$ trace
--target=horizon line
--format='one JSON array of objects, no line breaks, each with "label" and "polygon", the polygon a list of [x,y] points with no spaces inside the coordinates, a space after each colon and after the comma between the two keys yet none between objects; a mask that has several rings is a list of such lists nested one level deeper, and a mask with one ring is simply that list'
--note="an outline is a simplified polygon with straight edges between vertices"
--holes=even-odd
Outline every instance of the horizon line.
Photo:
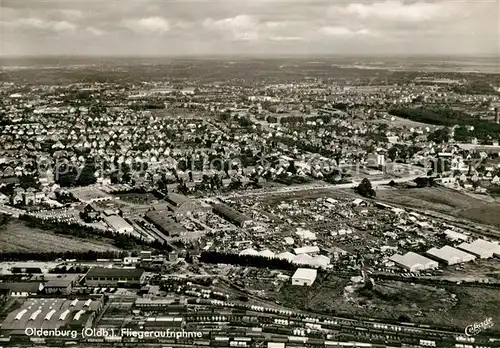
[{"label": "horizon line", "polygon": [[500,55],[494,54],[446,54],[439,53],[435,54],[427,53],[410,54],[402,53],[380,53],[376,54],[370,53],[352,53],[340,54],[322,53],[300,54],[288,53],[284,54],[264,53],[257,53],[253,54],[243,53],[241,54],[206,54],[152,55],[121,55],[93,54],[38,54],[0,55],[0,60],[5,59],[16,59],[63,58],[116,58],[121,59],[125,58],[130,59],[161,58],[203,58],[207,59],[226,58],[317,58],[408,58],[438,58],[442,57],[453,58],[500,58]]}]

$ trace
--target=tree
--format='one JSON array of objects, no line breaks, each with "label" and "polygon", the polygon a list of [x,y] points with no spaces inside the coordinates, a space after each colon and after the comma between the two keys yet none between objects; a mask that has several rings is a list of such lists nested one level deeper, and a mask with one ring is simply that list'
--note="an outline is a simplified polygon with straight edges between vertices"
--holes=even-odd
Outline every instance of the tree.
[{"label": "tree", "polygon": [[398,156],[398,150],[396,146],[392,146],[388,151],[387,153],[389,158],[393,163]]},{"label": "tree", "polygon": [[359,194],[364,197],[371,198],[376,196],[376,192],[372,187],[372,185],[368,178],[364,178],[361,182],[355,189],[355,191]]},{"label": "tree", "polygon": [[398,318],[398,322],[404,322],[408,323],[411,322],[411,318],[409,316],[405,315],[400,315]]},{"label": "tree", "polygon": [[431,177],[428,178],[424,177],[419,177],[414,180],[414,181],[417,185],[417,187],[421,188],[431,186],[435,185],[434,184],[434,179]]},{"label": "tree", "polygon": [[446,128],[440,128],[433,132],[428,135],[428,139],[429,141],[433,141],[436,143],[444,143],[449,141],[449,130]]}]

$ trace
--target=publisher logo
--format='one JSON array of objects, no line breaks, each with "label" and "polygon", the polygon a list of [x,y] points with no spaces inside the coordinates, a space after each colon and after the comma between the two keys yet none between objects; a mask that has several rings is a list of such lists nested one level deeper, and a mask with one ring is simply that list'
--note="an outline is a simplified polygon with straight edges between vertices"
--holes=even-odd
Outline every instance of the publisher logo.
[{"label": "publisher logo", "polygon": [[492,318],[490,317],[481,322],[475,323],[470,325],[465,328],[465,334],[470,337],[473,336],[477,335],[481,332],[485,331],[489,328],[493,327],[494,324]]}]

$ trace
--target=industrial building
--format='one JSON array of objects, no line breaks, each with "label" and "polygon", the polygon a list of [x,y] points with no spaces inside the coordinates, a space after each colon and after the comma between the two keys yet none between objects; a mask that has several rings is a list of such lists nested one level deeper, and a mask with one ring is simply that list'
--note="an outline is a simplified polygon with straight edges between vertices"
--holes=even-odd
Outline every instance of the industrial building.
[{"label": "industrial building", "polygon": [[468,240],[468,236],[462,233],[456,232],[452,230],[448,229],[444,231],[444,232],[447,238],[451,240],[452,241],[466,241]]},{"label": "industrial building", "polygon": [[448,265],[452,265],[460,263],[469,262],[474,260],[477,258],[473,255],[468,253],[450,246],[445,246],[440,249],[436,248],[432,248],[426,252],[430,257],[435,259]]},{"label": "industrial building", "polygon": [[71,293],[74,286],[78,284],[80,277],[78,274],[67,274],[63,275],[59,275],[59,277],[51,279],[44,284],[44,291],[46,294],[50,294],[67,295]]},{"label": "industrial building", "polygon": [[298,268],[292,277],[292,285],[309,286],[313,284],[316,279],[317,275],[317,269]]},{"label": "industrial building", "polygon": [[240,227],[244,228],[251,224],[252,220],[240,212],[230,207],[225,204],[215,204],[213,207],[213,212],[218,215],[232,223]]},{"label": "industrial building", "polygon": [[36,295],[44,290],[44,285],[40,282],[0,282],[0,295],[6,296],[17,297],[26,297]]},{"label": "industrial building", "polygon": [[170,237],[176,237],[186,232],[185,228],[170,217],[168,211],[150,211],[145,214],[146,219],[152,223],[162,232],[166,234]]},{"label": "industrial building", "polygon": [[111,228],[116,232],[122,234],[130,234],[134,232],[134,228],[125,220],[121,217],[117,215],[104,215],[104,217],[103,218],[107,225]]},{"label": "industrial building", "polygon": [[174,214],[176,219],[179,220],[194,212],[198,211],[200,208],[200,206],[186,196],[172,192],[169,192],[165,199],[169,208]]},{"label": "industrial building", "polygon": [[78,299],[52,298],[30,298],[25,301],[21,307],[9,313],[3,322],[1,328],[2,333],[8,333],[12,335],[25,335],[25,329],[28,327],[47,330],[51,330],[63,328],[70,328],[79,331],[83,328],[91,326],[96,314],[102,309],[102,300],[90,298]]},{"label": "industrial building", "polygon": [[143,269],[133,268],[112,268],[94,267],[89,270],[85,277],[85,283],[89,286],[97,286],[101,287],[106,286],[111,286],[115,287],[122,286],[138,286],[144,283],[144,277],[145,273]]},{"label": "industrial building", "polygon": [[411,272],[417,272],[423,270],[427,270],[434,269],[438,268],[438,262],[435,261],[423,256],[413,252],[409,252],[403,255],[396,254],[391,257],[390,260],[396,263],[400,267],[405,269]]},{"label": "industrial building", "polygon": [[493,257],[494,253],[495,252],[491,249],[487,249],[487,246],[483,245],[481,242],[477,243],[478,242],[475,242],[471,243],[461,243],[461,244],[457,246],[457,248],[462,250],[475,256],[482,259],[485,259]]},{"label": "industrial building", "polygon": [[318,246],[303,246],[305,247],[296,248],[295,247],[294,252],[296,255],[303,254],[313,254],[321,252]]},{"label": "industrial building", "polygon": [[494,257],[495,256],[500,257],[500,245],[497,243],[492,242],[484,240],[485,239],[478,239],[471,243],[472,245],[480,247],[484,249],[492,252]]}]

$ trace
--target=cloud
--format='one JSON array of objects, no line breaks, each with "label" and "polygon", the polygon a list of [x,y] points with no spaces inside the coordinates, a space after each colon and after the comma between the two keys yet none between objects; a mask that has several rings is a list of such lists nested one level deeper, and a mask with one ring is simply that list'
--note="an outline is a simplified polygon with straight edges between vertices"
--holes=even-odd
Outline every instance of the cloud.
[{"label": "cloud", "polygon": [[127,20],[123,23],[125,27],[133,31],[141,33],[159,33],[161,34],[169,31],[171,28],[169,21],[161,17],[147,17],[149,18],[144,18],[136,20]]},{"label": "cloud", "polygon": [[356,30],[352,30],[348,28],[344,27],[343,27],[326,26],[319,29],[319,32],[324,35],[331,36],[343,37],[348,36],[364,36],[372,34],[369,30],[365,29]]},{"label": "cloud", "polygon": [[57,32],[72,32],[76,30],[78,26],[73,23],[65,21],[47,21],[37,18],[31,17],[33,18],[21,18],[17,20],[8,22],[2,22],[3,26],[9,27],[17,29],[28,29],[49,30]]},{"label": "cloud", "polygon": [[40,1],[0,0],[0,7],[4,54],[29,54],[35,53],[57,54],[72,46],[77,54],[135,55],[139,51],[146,55],[167,55],[172,53],[171,47],[175,47],[178,54],[225,54],[262,52],[271,54],[296,53],[301,50],[306,53],[385,54],[428,54],[439,53],[480,55],[484,53],[498,55],[500,48],[498,0],[346,0],[338,1],[270,0],[213,1],[205,0],[136,0],[132,1],[114,0],[88,0]]},{"label": "cloud", "polygon": [[285,36],[276,36],[269,39],[272,41],[302,41],[305,39],[301,37],[291,36],[289,37]]},{"label": "cloud", "polygon": [[85,30],[86,32],[91,34],[95,36],[102,36],[106,33],[105,32],[99,29],[92,26],[85,28]]},{"label": "cloud", "polygon": [[206,30],[217,31],[223,36],[227,36],[229,34],[230,38],[235,41],[251,41],[259,39],[259,28],[260,24],[258,20],[251,16],[247,15],[239,15],[234,17],[217,20],[210,18],[205,19],[202,23],[202,25]]},{"label": "cloud", "polygon": [[60,10],[61,15],[65,18],[69,20],[74,21],[78,20],[84,17],[84,13],[80,10],[70,9],[62,9],[64,10]]},{"label": "cloud", "polygon": [[377,2],[369,4],[363,3],[352,3],[346,6],[333,6],[328,9],[329,16],[340,16],[338,15],[354,16],[364,20],[371,19],[375,19],[388,21],[405,22],[417,22],[428,21],[439,18],[440,19],[453,16],[456,12],[457,8],[456,3],[446,2],[418,2],[406,4],[401,1],[388,0],[383,2]]}]

